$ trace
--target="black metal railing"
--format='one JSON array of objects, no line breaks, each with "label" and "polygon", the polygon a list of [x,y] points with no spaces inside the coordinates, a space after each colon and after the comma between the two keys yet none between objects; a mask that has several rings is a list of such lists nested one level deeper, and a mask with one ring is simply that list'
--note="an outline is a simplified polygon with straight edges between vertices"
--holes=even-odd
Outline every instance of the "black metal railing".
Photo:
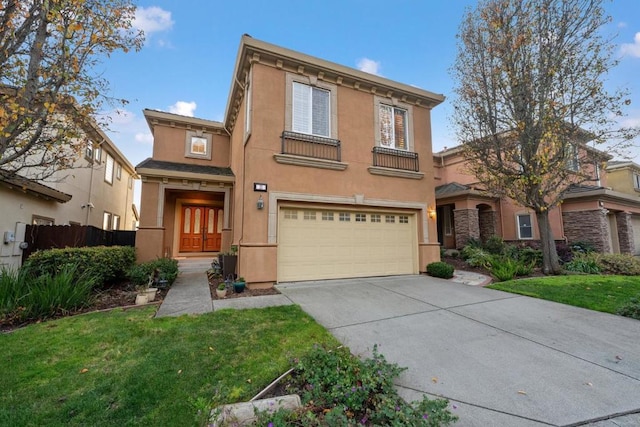
[{"label": "black metal railing", "polygon": [[341,161],[341,147],[340,140],[312,135],[304,134],[288,131],[284,131],[281,136],[282,140],[282,154],[286,154],[337,161]]},{"label": "black metal railing", "polygon": [[397,169],[413,171],[419,171],[418,153],[375,146],[372,151],[373,155],[373,166],[383,167]]}]

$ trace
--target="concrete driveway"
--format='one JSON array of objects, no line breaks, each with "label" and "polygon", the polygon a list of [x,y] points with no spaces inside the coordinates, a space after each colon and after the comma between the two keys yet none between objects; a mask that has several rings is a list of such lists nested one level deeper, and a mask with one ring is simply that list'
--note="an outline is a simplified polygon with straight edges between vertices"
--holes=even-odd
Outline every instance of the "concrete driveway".
[{"label": "concrete driveway", "polygon": [[398,379],[398,386],[403,396],[409,400],[419,399],[422,393],[450,398],[454,413],[460,417],[459,426],[557,426],[594,425],[599,427],[640,426],[640,321],[424,276],[398,276],[392,277],[306,282],[278,285],[279,290],[313,317],[356,354],[370,355],[375,343],[388,360],[409,368]]}]

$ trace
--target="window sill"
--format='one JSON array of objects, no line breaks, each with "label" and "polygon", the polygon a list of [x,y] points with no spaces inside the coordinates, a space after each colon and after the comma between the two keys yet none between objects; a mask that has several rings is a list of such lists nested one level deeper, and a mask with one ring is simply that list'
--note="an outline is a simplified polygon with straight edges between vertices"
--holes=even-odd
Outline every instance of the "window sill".
[{"label": "window sill", "polygon": [[405,170],[389,168],[374,166],[370,166],[368,169],[369,173],[376,175],[395,177],[411,179],[424,179],[424,173],[422,172],[409,171]]},{"label": "window sill", "polygon": [[275,161],[281,164],[286,164],[307,167],[312,167],[324,169],[337,170],[343,171],[348,167],[348,163],[334,161],[330,160],[315,158],[300,156],[285,154],[274,154]]}]

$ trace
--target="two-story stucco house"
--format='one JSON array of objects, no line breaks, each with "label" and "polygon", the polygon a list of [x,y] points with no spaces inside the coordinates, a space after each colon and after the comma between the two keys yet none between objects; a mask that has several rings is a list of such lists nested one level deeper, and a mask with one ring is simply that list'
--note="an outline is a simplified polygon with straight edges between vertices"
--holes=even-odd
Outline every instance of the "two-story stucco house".
[{"label": "two-story stucco house", "polygon": [[153,156],[136,167],[143,180],[140,223],[137,239],[139,261],[160,256],[177,257],[212,254],[238,246],[238,272],[252,286],[268,286],[274,282],[419,273],[429,262],[440,260],[436,229],[430,111],[445,98],[430,92],[243,36],[236,61],[223,123],[149,110],[144,113],[154,137]]},{"label": "two-story stucco house", "polygon": [[[575,167],[584,162],[582,170],[589,171],[592,180],[571,187],[565,192],[561,205],[549,211],[550,224],[555,240],[569,243],[589,242],[599,251],[607,253],[637,253],[640,249],[640,198],[626,194],[619,178],[614,175],[612,165],[604,169],[599,166],[609,160],[612,156],[584,145],[576,152]],[[485,191],[482,183],[469,173],[462,152],[462,147],[458,146],[434,154],[438,228],[439,240],[445,248],[462,248],[470,238],[485,240],[495,234],[508,241],[524,243],[540,240],[535,213],[530,209],[520,206],[512,200],[493,196]],[[632,185],[631,175],[628,184]]]},{"label": "two-story stucco house", "polygon": [[133,204],[134,182],[138,177],[133,166],[94,121],[83,127],[87,140],[87,144],[82,154],[75,162],[73,168],[56,172],[45,182],[31,180],[24,176],[11,175],[0,171],[0,199],[2,203],[0,219],[0,230],[3,240],[0,244],[0,265],[20,265],[22,258],[22,250],[19,245],[24,241],[26,225],[89,225],[108,230],[134,230],[137,222],[137,210]]}]

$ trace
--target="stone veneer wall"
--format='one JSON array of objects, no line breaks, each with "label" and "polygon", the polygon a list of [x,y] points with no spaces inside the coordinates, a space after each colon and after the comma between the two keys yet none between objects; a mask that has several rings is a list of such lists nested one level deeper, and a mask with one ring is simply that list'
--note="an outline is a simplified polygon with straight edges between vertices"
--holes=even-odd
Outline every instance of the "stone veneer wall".
[{"label": "stone veneer wall", "polygon": [[478,209],[457,209],[453,211],[456,243],[456,248],[460,249],[465,246],[465,245],[470,238],[479,239],[480,233]]},{"label": "stone veneer wall", "polygon": [[618,237],[620,249],[620,252],[623,253],[635,254],[635,247],[633,231],[631,220],[631,214],[627,212],[619,212],[615,213],[618,230]]},{"label": "stone veneer wall", "polygon": [[479,210],[479,234],[480,238],[483,242],[492,236],[497,234],[496,225],[497,227],[497,212],[490,210]]},{"label": "stone veneer wall", "polygon": [[605,211],[598,209],[599,210],[562,212],[564,232],[569,244],[580,241],[592,243],[598,252],[608,253],[611,252],[608,223]]}]

